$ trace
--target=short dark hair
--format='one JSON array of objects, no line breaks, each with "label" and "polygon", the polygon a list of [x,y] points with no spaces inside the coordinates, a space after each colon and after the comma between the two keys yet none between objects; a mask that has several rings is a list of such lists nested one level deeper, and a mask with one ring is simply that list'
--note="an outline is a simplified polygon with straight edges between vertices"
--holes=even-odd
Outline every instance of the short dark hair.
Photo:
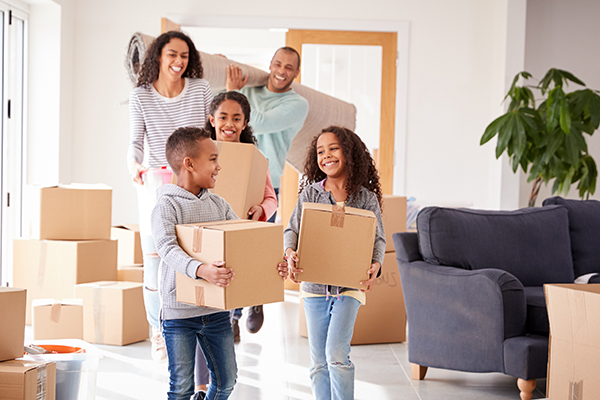
[{"label": "short dark hair", "polygon": [[210,133],[203,128],[193,127],[182,127],[174,131],[167,140],[165,152],[167,161],[174,172],[177,176],[181,171],[182,163],[184,158],[188,157],[193,158],[198,157],[200,150],[200,143],[205,139],[210,139]]},{"label": "short dark hair", "polygon": [[[253,131],[249,123],[250,119],[251,107],[247,97],[242,93],[235,91],[231,91],[227,92],[223,92],[216,95],[213,99],[209,108],[209,115],[216,119],[215,112],[223,102],[227,100],[231,100],[237,102],[242,109],[246,123],[246,128],[240,133],[240,143],[248,143],[257,145],[257,141],[253,133]],[[216,135],[216,131],[210,122],[208,119],[204,128],[211,133],[211,137],[213,140],[217,140]]]},{"label": "short dark hair", "polygon": [[173,39],[178,39],[183,40],[187,44],[189,51],[189,58],[187,67],[182,76],[192,78],[203,78],[203,69],[200,56],[191,38],[185,34],[179,31],[169,31],[162,34],[153,41],[147,49],[138,79],[136,87],[150,85],[158,79],[160,71],[160,65],[159,60],[161,56],[163,48],[167,44]]},{"label": "short dark hair", "polygon": [[297,70],[300,68],[301,64],[301,58],[299,53],[294,48],[287,46],[286,46],[279,48],[274,54],[274,56],[277,52],[282,51],[284,51],[290,53],[292,53],[296,55],[298,60]]}]

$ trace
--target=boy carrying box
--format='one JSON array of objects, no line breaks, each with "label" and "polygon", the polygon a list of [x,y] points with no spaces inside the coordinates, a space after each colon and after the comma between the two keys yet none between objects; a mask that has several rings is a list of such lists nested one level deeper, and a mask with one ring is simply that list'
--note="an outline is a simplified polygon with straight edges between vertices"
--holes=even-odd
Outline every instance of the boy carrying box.
[{"label": "boy carrying box", "polygon": [[[177,185],[167,184],[158,189],[158,202],[152,214],[152,232],[161,261],[159,269],[159,292],[161,300],[160,316],[167,351],[170,380],[169,399],[190,399],[194,391],[194,366],[196,342],[200,344],[205,355],[211,378],[211,383],[206,394],[199,392],[195,399],[227,399],[231,393],[235,384],[237,371],[234,349],[234,342],[230,319],[230,312],[176,302],[176,271],[192,278],[202,279],[221,287],[228,287],[235,274],[232,269],[225,266],[225,262],[218,260],[208,263],[201,263],[188,255],[179,247],[175,225],[238,219],[229,204],[221,197],[207,190],[214,187],[219,169],[217,147],[206,130],[194,127],[178,128],[169,138],[166,145],[166,159],[177,177]],[[277,269],[284,280],[287,276],[287,262],[278,263]]]}]

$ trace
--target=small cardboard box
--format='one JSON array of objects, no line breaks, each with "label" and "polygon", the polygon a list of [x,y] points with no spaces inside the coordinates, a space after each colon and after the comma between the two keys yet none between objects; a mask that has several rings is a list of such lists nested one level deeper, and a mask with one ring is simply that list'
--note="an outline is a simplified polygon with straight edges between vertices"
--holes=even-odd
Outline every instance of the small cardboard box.
[{"label": "small cardboard box", "polygon": [[[56,392],[56,362],[42,362],[19,359],[2,362],[0,364],[0,400],[55,400]],[[21,345],[21,354],[23,349]]]},{"label": "small cardboard box", "polygon": [[143,256],[140,238],[139,225],[135,224],[129,224],[127,225],[115,226],[111,228],[111,239],[118,241],[118,266],[124,265],[143,264]]},{"label": "small cardboard box", "polygon": [[26,289],[0,287],[0,321],[3,321],[3,325],[0,331],[0,361],[9,360],[23,356],[23,349],[25,333]]},{"label": "small cardboard box", "polygon": [[600,381],[598,377],[600,370],[600,284],[552,284],[544,286],[550,326],[550,346],[547,391],[549,400],[578,399],[597,399],[600,392]]},{"label": "small cardboard box", "polygon": [[231,206],[236,215],[242,219],[247,219],[249,209],[254,205],[262,203],[264,195],[268,166],[268,161],[255,144],[235,143],[218,141],[217,145],[219,149],[219,162],[221,166],[215,186],[211,191],[223,197]]},{"label": "small cardboard box", "polygon": [[39,340],[68,339],[78,339],[83,340],[83,299],[35,299],[32,304],[33,310],[32,324],[33,330],[33,340]]},{"label": "small cardboard box", "polygon": [[53,241],[25,239],[14,239],[13,244],[13,282],[15,286],[27,288],[27,312],[26,323],[31,325],[32,317],[32,300],[42,298],[71,298],[75,284],[105,280],[117,280],[117,242],[110,240],[78,241]]},{"label": "small cardboard box", "polygon": [[47,187],[31,185],[26,185],[24,189],[23,202],[23,218],[24,236],[35,239],[60,240],[106,240],[110,238],[112,188],[102,184],[71,184]]},{"label": "small cardboard box", "polygon": [[[351,343],[353,345],[406,342],[406,325],[407,321],[403,293],[395,253],[391,252],[385,254],[381,276],[376,280],[372,291],[366,294],[366,304],[360,307],[354,327],[354,331]],[[301,300],[299,314],[299,332],[301,336],[308,337],[303,302]]]},{"label": "small cardboard box", "polygon": [[377,221],[373,212],[349,207],[340,207],[326,204],[304,203],[301,220],[298,247],[298,268],[304,271],[296,277],[302,281],[354,288],[363,288],[360,282],[368,279],[367,272],[371,265]]},{"label": "small cardboard box", "polygon": [[143,299],[142,284],[131,282],[102,281],[76,285],[73,290],[74,297],[83,299],[83,332],[84,340],[91,343],[113,345],[124,345],[145,340],[149,338],[149,329]]},{"label": "small cardboard box", "polygon": [[117,280],[120,281],[132,282],[143,283],[143,265],[131,265],[127,266],[119,266],[117,272]]},{"label": "small cardboard box", "polygon": [[194,305],[228,310],[243,307],[284,301],[284,283],[277,269],[277,264],[283,261],[283,244],[282,225],[270,223],[245,220],[231,220],[200,224],[177,225],[176,230],[180,246],[190,256],[204,263],[215,261],[226,261],[226,267],[235,270],[235,276],[228,287],[222,288],[200,279],[193,279],[177,273],[177,301]]},{"label": "small cardboard box", "polygon": [[392,235],[398,232],[406,232],[407,202],[407,198],[403,196],[383,195],[382,208],[382,217],[386,240],[386,252],[391,252],[395,251]]}]

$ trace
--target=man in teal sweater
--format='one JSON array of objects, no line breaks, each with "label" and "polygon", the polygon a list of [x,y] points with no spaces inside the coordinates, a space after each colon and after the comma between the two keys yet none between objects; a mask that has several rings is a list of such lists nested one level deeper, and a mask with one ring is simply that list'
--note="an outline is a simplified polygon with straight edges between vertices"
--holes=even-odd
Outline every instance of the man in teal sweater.
[{"label": "man in teal sweater", "polygon": [[[259,148],[269,160],[269,169],[273,186],[278,196],[282,176],[285,165],[287,153],[294,137],[301,129],[307,116],[309,107],[307,100],[294,91],[291,86],[300,71],[300,56],[296,50],[290,47],[282,47],[275,52],[270,65],[270,72],[266,86],[256,87],[245,87],[248,77],[244,77],[240,68],[233,63],[227,67],[226,91],[239,90],[248,98],[251,106],[250,123],[257,139]],[[258,332],[262,326],[264,318],[261,306],[254,306],[250,310],[247,322],[247,329],[252,333]],[[241,317],[241,309],[234,311],[233,330],[239,341],[239,328],[236,321]],[[275,222],[275,213],[268,222]],[[282,221],[285,225],[288,221]]]}]

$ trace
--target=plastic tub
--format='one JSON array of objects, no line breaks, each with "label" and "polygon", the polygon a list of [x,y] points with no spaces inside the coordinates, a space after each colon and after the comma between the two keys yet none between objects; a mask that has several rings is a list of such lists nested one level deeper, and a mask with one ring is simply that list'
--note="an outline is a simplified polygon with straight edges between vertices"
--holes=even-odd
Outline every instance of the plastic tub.
[{"label": "plastic tub", "polygon": [[58,340],[42,340],[34,341],[33,343],[50,351],[55,351],[59,354],[44,354],[30,355],[28,354],[23,358],[38,361],[51,361],[55,362],[57,367],[56,376],[56,399],[65,400],[91,400],[95,399],[96,384],[96,379],[99,361],[102,357],[102,353],[94,346],[84,341],[76,339],[62,339]]},{"label": "plastic tub", "polygon": [[160,186],[172,182],[174,174],[171,170],[165,167],[160,168],[151,168],[142,172],[141,178],[144,183],[143,185],[136,185],[138,198],[139,210],[139,224],[140,234],[151,235],[150,217],[157,200],[156,191]]}]

